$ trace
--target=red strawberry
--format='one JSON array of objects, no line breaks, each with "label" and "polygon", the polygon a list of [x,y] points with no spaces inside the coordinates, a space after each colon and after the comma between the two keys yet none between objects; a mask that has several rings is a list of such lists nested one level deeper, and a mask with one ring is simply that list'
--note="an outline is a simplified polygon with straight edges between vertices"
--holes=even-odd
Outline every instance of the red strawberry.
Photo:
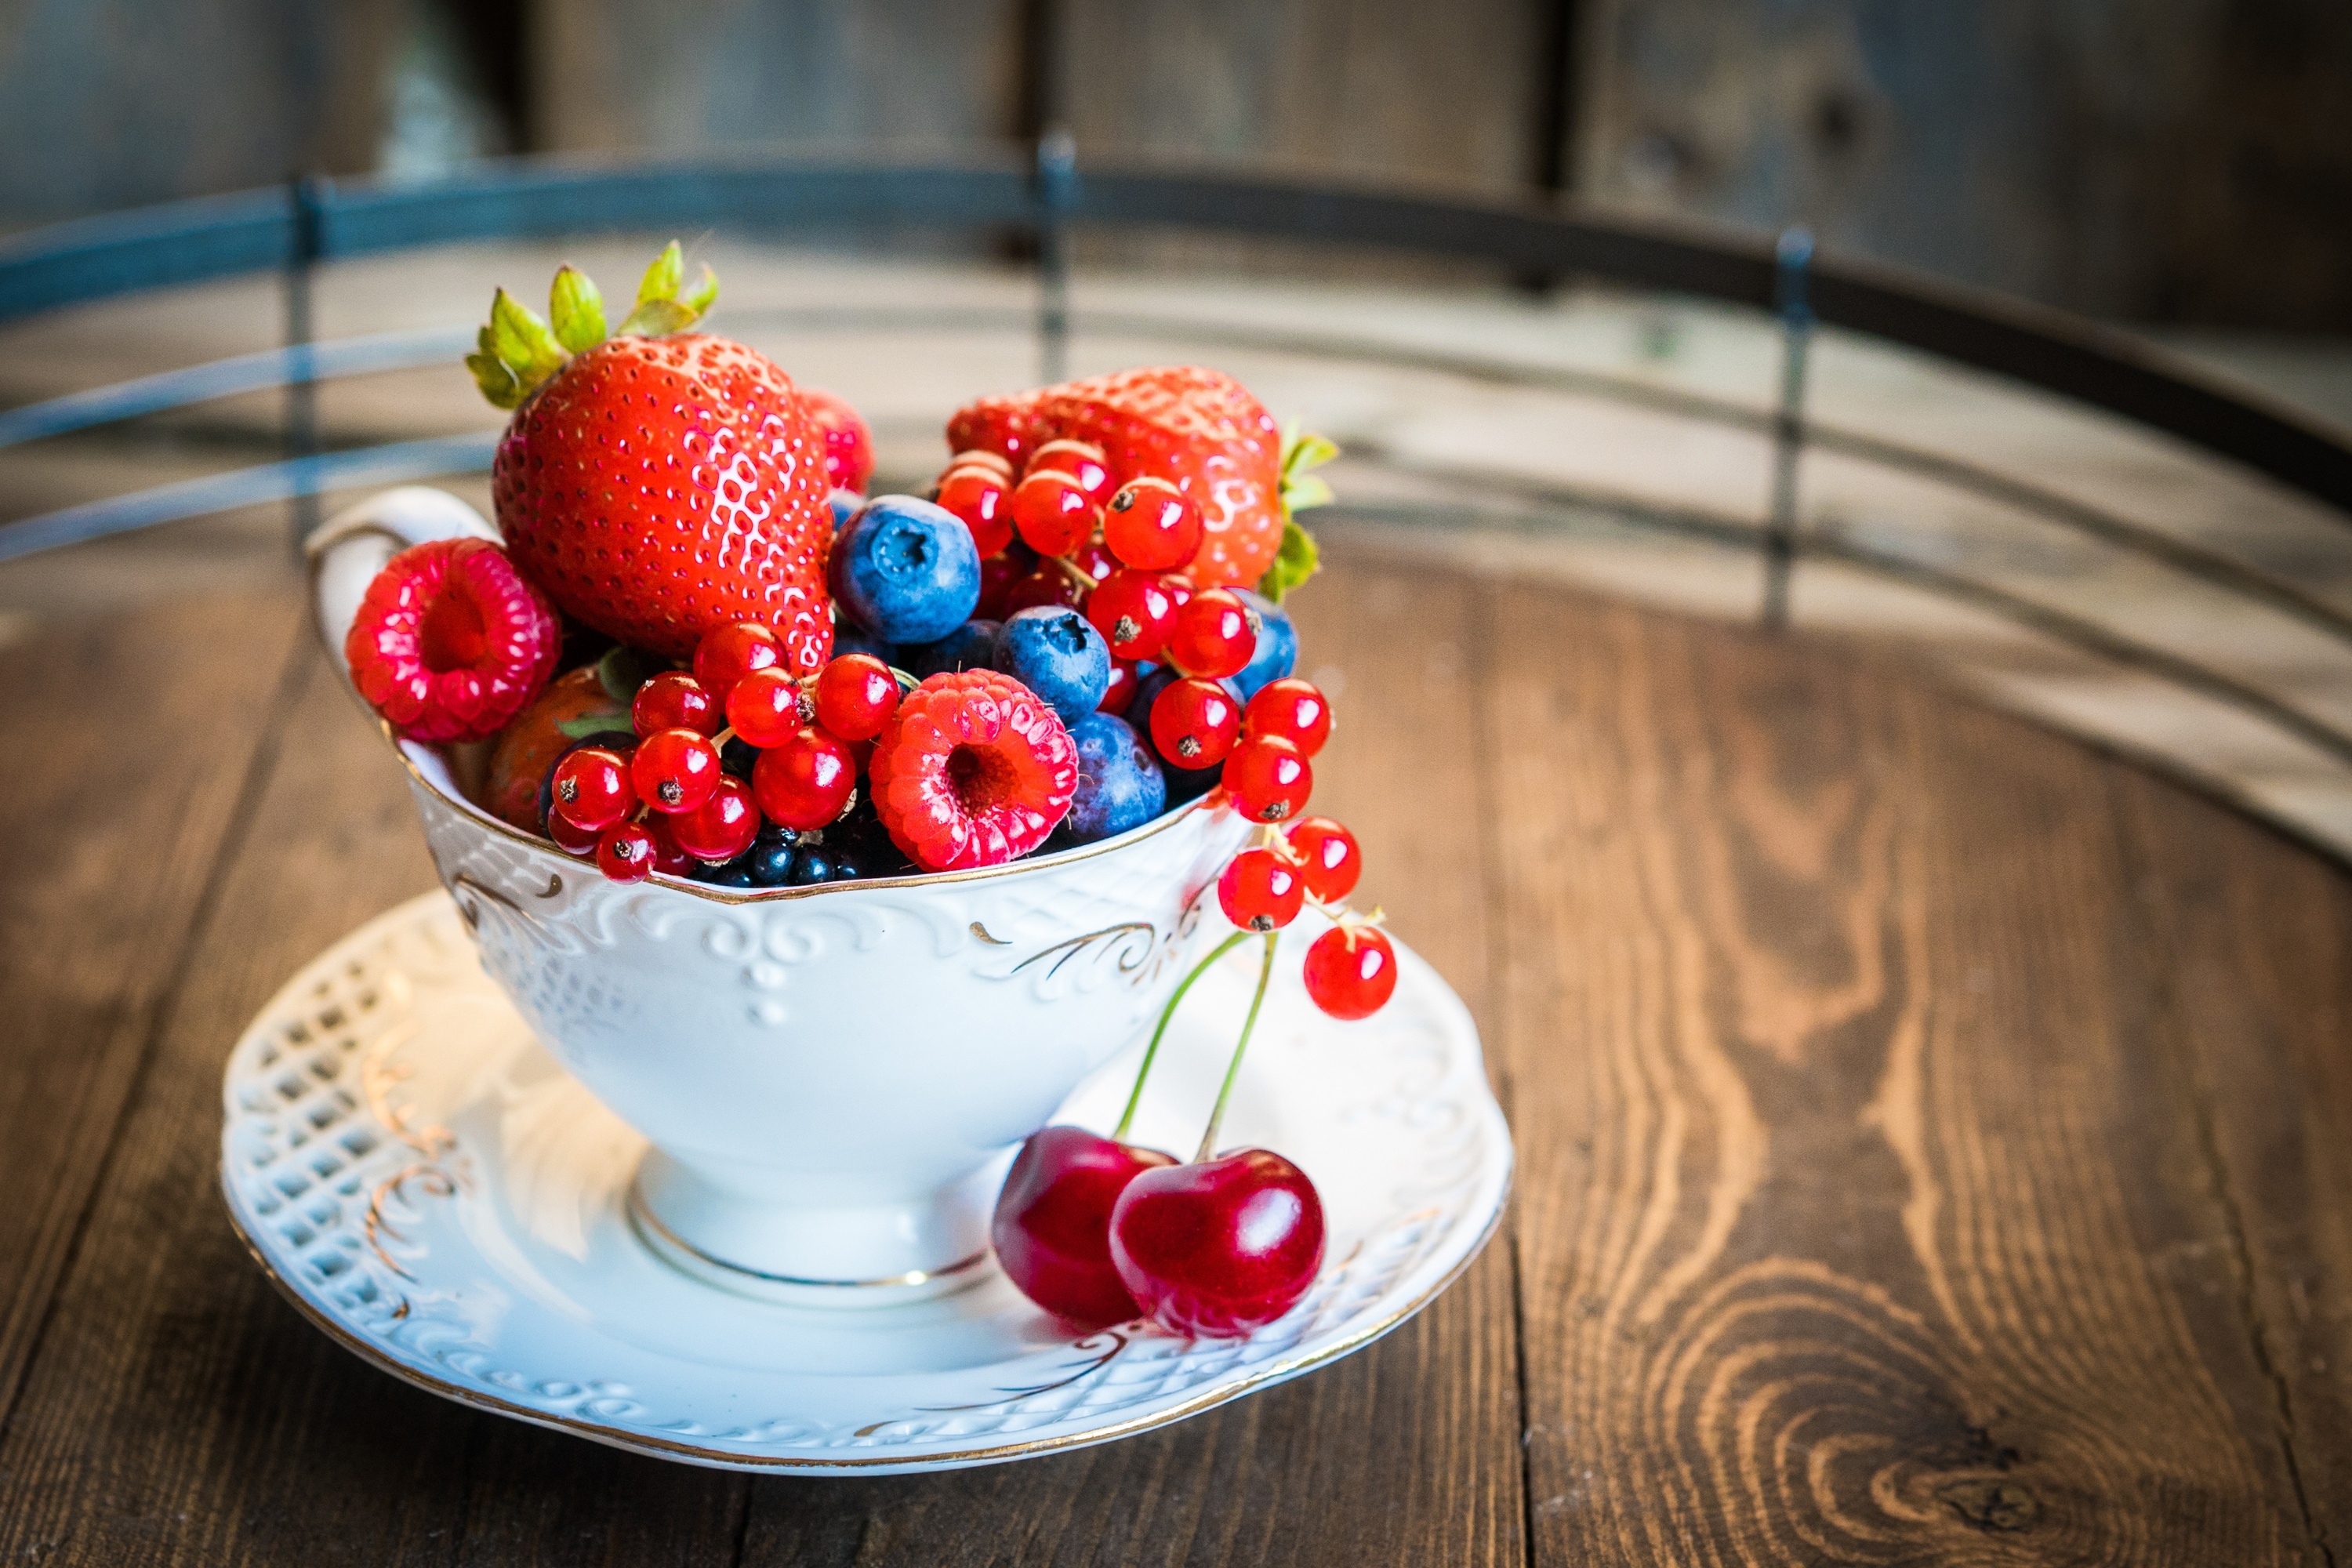
[{"label": "red strawberry", "polygon": [[624,334],[569,358],[519,407],[494,459],[494,498],[499,523],[516,563],[570,615],[627,644],[678,658],[689,656],[704,631],[748,620],[775,627],[795,673],[814,674],[827,661],[832,632],[824,568],[831,536],[824,437],[784,373],[761,354],[721,337],[688,334],[664,338]]},{"label": "red strawberry", "polygon": [[947,430],[951,452],[983,451],[999,454],[1012,462],[1016,478],[1032,452],[1053,436],[1042,432],[1038,424],[1038,408],[1046,394],[1045,389],[982,399],[967,405],[951,417]]},{"label": "red strawberry", "polygon": [[1021,682],[989,669],[933,675],[903,699],[875,742],[867,774],[877,814],[898,847],[927,871],[1003,864],[1036,849],[1067,813],[1078,779],[1076,747],[1058,718]]},{"label": "red strawberry", "polygon": [[1202,514],[1206,537],[1189,571],[1198,586],[1255,585],[1278,551],[1284,522],[1280,496],[1280,432],[1274,419],[1248,392],[1226,374],[1195,366],[1136,369],[969,405],[951,419],[948,431],[950,447],[1003,451],[1017,459],[1046,440],[1078,439],[1103,448],[1117,483],[1148,476],[1167,479],[1192,498]]}]

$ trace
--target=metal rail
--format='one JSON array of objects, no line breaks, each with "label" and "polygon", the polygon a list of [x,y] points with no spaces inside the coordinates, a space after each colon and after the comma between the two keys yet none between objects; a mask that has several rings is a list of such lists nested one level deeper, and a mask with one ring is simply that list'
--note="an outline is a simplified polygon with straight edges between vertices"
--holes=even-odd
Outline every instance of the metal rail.
[{"label": "metal rail", "polygon": [[[0,321],[123,292],[432,244],[649,227],[1001,227],[1056,242],[1065,226],[1153,226],[1412,251],[1553,275],[1577,274],[1771,310],[1780,303],[1785,271],[1769,241],[1651,219],[1572,214],[1538,204],[1431,196],[1382,189],[1108,164],[1079,169],[1064,143],[1049,140],[1034,157],[918,164],[705,161],[598,168],[539,159],[499,161],[436,184],[330,184],[176,204],[37,229],[0,241]],[[1803,272],[1809,320],[1893,341],[2116,413],[2239,462],[2352,514],[2352,442],[2294,409],[2231,386],[2164,352],[2065,315],[1895,270],[1810,257]],[[1040,309],[1045,355],[1056,353],[1055,312]]]},{"label": "metal rail", "polygon": [[2352,647],[2352,616],[2304,587],[2224,554],[1958,458],[1810,422],[1805,414],[1807,351],[1817,325],[1865,332],[2119,415],[2301,490],[2352,521],[2352,438],[2292,408],[2233,387],[2160,351],[2072,318],[1914,276],[1819,257],[1801,232],[1768,241],[1657,221],[1579,215],[1543,205],[1119,165],[1079,169],[1067,137],[1053,133],[1028,157],[920,164],[710,161],[596,167],[531,159],[489,163],[431,186],[298,182],[279,191],[184,203],[39,229],[0,242],[0,321],[115,294],[275,268],[284,276],[289,346],[0,413],[0,447],[238,393],[285,387],[284,459],[0,526],[0,559],[236,506],[285,499],[306,531],[322,491],[486,468],[494,437],[455,437],[325,454],[318,450],[317,381],[452,358],[470,335],[454,328],[313,343],[310,303],[313,269],[324,260],[437,244],[620,229],[992,228],[1030,237],[1037,254],[1035,312],[791,312],[796,321],[990,323],[1035,331],[1043,377],[1061,377],[1073,321],[1067,284],[1072,231],[1082,226],[1170,227],[1339,246],[1390,248],[1490,264],[1516,274],[1577,275],[1769,310],[1780,325],[1784,353],[1778,404],[1767,410],[1596,374],[1324,335],[1100,313],[1083,318],[1087,329],[1158,332],[1604,395],[1755,432],[1773,444],[1772,478],[1760,528],[1681,514],[1631,497],[1601,499],[1632,522],[1733,539],[1762,553],[1764,623],[1784,624],[1793,565],[1807,555],[1842,560],[1978,606],[2224,701],[2350,763],[2352,736],[2253,686],[2009,590],[1800,529],[1800,464],[1806,448],[1828,450],[1937,479],[2269,606]]}]

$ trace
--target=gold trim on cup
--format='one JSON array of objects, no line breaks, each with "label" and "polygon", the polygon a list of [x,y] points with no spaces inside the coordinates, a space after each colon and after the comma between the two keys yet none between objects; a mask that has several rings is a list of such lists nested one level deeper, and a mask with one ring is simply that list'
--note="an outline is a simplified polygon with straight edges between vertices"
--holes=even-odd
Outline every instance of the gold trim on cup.
[{"label": "gold trim on cup", "polygon": [[[719,1258],[679,1236],[653,1213],[635,1181],[632,1182],[626,1198],[626,1215],[640,1236],[657,1254],[667,1245],[714,1268],[763,1282],[787,1286],[845,1289],[916,1287],[967,1271],[984,1263],[989,1256],[986,1248],[940,1268],[864,1279],[831,1279],[797,1277],[761,1270]],[[644,1235],[648,1227],[655,1235]]]},{"label": "gold trim on cup", "polygon": [[[733,889],[656,872],[649,882],[715,903],[730,906],[852,892],[860,889],[916,888],[1045,871],[1128,847],[1176,826],[1210,803],[1212,796],[1201,796],[1124,835],[1047,855],[1034,855],[992,867],[772,889]],[[425,776],[386,722],[378,718],[378,728],[414,782],[478,827],[575,868],[584,863],[556,847],[551,840],[523,832]]]}]

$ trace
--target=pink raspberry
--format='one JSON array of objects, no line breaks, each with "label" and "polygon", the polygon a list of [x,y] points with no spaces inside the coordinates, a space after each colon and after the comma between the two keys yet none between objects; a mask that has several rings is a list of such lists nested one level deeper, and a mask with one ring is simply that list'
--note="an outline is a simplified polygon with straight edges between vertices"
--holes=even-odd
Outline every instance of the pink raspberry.
[{"label": "pink raspberry", "polygon": [[878,815],[899,848],[927,871],[1004,864],[1038,847],[1067,813],[1078,779],[1076,748],[1060,720],[1023,684],[1004,675],[985,669],[934,675],[904,699],[876,742],[867,774]]},{"label": "pink raspberry", "polygon": [[480,740],[499,731],[535,698],[554,672],[562,642],[557,616],[544,596],[518,573],[502,550],[483,539],[463,538],[419,543],[394,555],[370,584],[343,646],[356,687],[404,738],[431,742]]}]

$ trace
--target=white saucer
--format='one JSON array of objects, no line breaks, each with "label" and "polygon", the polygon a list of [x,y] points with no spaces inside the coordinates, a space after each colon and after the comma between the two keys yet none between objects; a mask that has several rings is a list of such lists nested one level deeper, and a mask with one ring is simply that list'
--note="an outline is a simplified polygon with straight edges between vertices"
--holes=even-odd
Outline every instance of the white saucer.
[{"label": "white saucer", "polygon": [[[780,1306],[719,1289],[658,1258],[630,1226],[625,1197],[644,1143],[541,1050],[481,968],[454,905],[437,891],[387,911],[300,971],[246,1031],[226,1071],[222,1180],[231,1213],[261,1266],[317,1325],[362,1357],[446,1397],[656,1456],[726,1468],[818,1473],[917,1471],[1005,1460],[1111,1439],[1175,1421],[1358,1350],[1426,1304],[1470,1262],[1499,1217],[1512,1168],[1508,1131],[1487,1089],[1472,1020],[1442,978],[1400,944],[1401,984],[1390,1006],[1361,1024],[1333,1023],[1305,1001],[1296,973],[1311,916],[1286,948],[1225,1125],[1228,1143],[1276,1148],[1308,1172],[1326,1203],[1330,1261],[1308,1296],[1283,1320],[1242,1341],[1187,1341],[1137,1324],[1077,1336],[1023,1300],[989,1261],[973,1288],[926,1302],[840,1310]],[[1137,1129],[1143,1141],[1184,1154],[1197,1139],[1256,972],[1245,948],[1200,982],[1171,1030]],[[1059,1119],[1106,1130],[1116,1118],[1136,1060],[1129,1052],[1081,1089]]]}]

